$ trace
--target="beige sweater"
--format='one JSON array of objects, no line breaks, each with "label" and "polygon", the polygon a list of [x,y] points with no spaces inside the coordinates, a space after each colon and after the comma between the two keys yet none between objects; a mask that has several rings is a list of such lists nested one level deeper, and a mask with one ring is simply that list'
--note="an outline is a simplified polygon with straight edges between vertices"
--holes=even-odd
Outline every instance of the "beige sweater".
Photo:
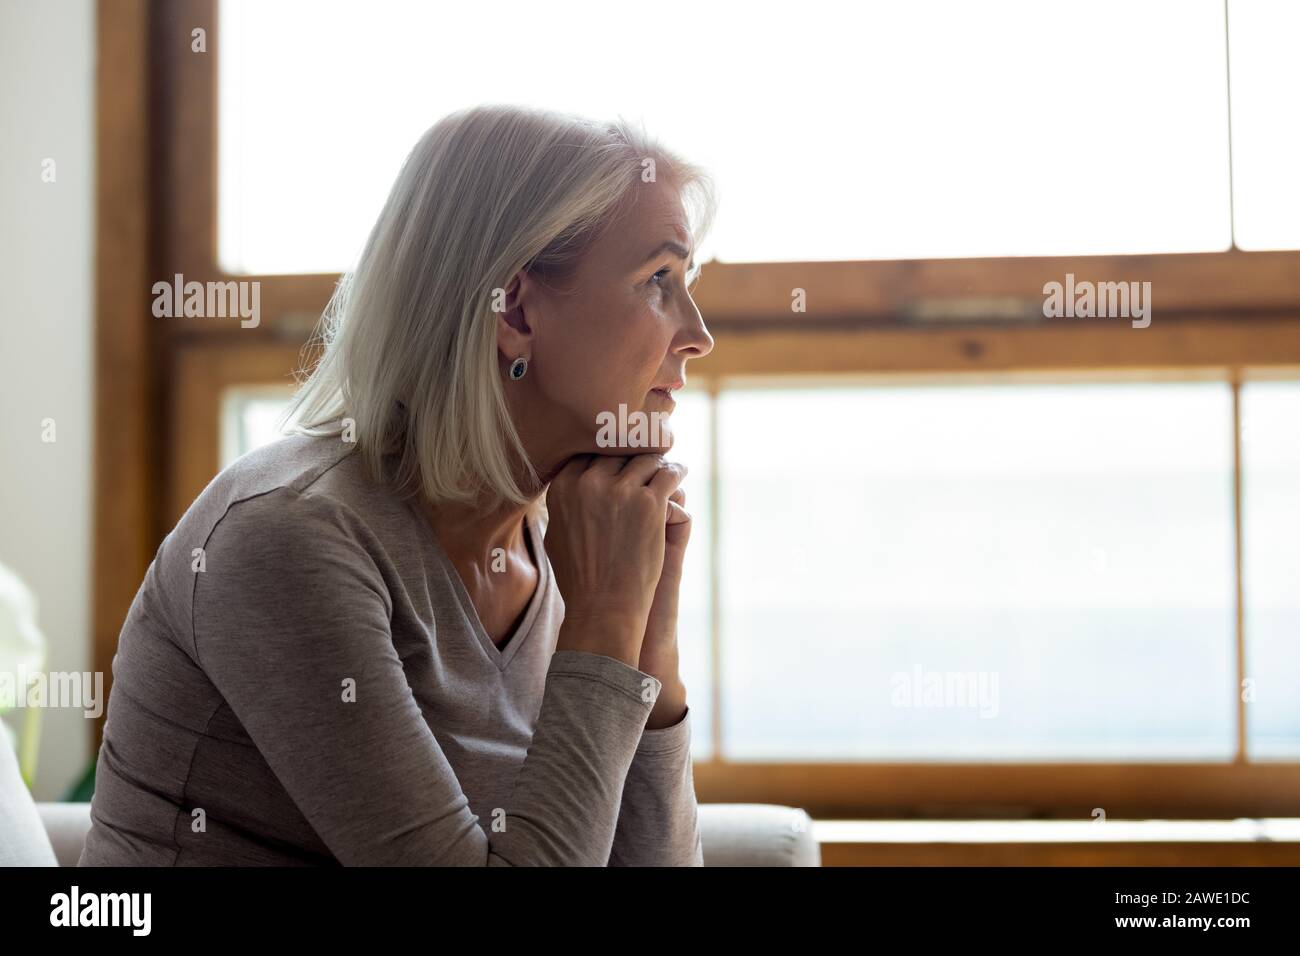
[{"label": "beige sweater", "polygon": [[690,712],[673,727],[644,729],[661,682],[611,656],[555,650],[564,607],[543,548],[543,528],[532,519],[526,524],[542,576],[519,629],[500,649],[488,637],[458,575],[425,519],[386,484],[367,481],[353,446],[334,438],[291,437],[246,455],[215,478],[160,546],[120,634],[83,865],[703,865],[690,756]]}]

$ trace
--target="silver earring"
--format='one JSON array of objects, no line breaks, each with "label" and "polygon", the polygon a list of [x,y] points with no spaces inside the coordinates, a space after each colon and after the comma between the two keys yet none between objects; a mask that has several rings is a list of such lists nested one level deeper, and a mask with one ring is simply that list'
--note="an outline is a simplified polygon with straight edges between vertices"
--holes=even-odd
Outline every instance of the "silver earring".
[{"label": "silver earring", "polygon": [[510,378],[513,380],[519,380],[526,374],[528,363],[527,359],[523,357],[518,357],[511,365],[509,371]]}]

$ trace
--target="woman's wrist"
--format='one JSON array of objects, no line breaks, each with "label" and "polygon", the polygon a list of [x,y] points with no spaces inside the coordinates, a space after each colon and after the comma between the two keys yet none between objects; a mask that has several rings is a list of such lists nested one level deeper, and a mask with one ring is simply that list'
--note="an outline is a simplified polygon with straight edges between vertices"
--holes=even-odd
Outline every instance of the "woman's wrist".
[{"label": "woman's wrist", "polygon": [[628,615],[613,615],[609,614],[589,615],[582,613],[571,615],[567,609],[556,644],[556,651],[573,650],[599,654],[617,659],[633,667],[638,667],[643,635],[643,625]]},{"label": "woman's wrist", "polygon": [[673,726],[681,722],[686,712],[686,691],[684,683],[677,677],[669,681],[663,681],[663,687],[647,721],[645,729],[655,730]]}]

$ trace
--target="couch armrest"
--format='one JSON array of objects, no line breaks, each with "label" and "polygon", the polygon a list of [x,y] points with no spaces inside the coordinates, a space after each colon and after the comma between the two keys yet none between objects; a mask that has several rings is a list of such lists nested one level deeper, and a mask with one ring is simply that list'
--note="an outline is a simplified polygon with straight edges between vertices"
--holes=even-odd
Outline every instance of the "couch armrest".
[{"label": "couch armrest", "polygon": [[87,803],[37,803],[37,809],[56,857],[59,866],[69,867],[77,866],[91,823],[90,810],[91,804]]},{"label": "couch armrest", "polygon": [[699,804],[699,822],[705,866],[798,866],[817,867],[821,865],[820,847],[813,834],[812,821],[804,809],[762,804]]},{"label": "couch armrest", "polygon": [[[821,866],[820,849],[812,833],[811,820],[803,809],[761,804],[701,804],[698,812],[705,866]],[[76,866],[91,824],[89,803],[39,803],[37,809],[60,866]]]}]

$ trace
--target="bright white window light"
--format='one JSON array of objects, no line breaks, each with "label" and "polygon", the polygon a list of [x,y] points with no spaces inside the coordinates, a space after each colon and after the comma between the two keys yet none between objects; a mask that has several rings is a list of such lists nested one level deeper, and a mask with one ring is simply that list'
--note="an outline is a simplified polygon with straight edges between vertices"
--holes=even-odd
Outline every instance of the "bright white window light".
[{"label": "bright white window light", "polygon": [[1295,50],[1300,39],[1300,4],[1290,0],[1232,0],[1229,7],[1231,48],[1233,165],[1236,243],[1244,250],[1300,249],[1300,121],[1300,58]]},{"label": "bright white window light", "polygon": [[723,754],[732,760],[1227,760],[1236,745],[1231,392],[1225,382],[729,389],[718,399]]},{"label": "bright white window light", "polygon": [[686,495],[686,508],[693,518],[679,598],[678,635],[681,675],[689,690],[688,699],[692,725],[691,751],[694,759],[701,760],[717,757],[713,750],[712,661],[711,652],[712,592],[709,578],[712,522],[710,494],[710,396],[697,388],[686,388],[676,394],[677,406],[670,419],[675,442],[668,458],[686,465],[690,472],[681,486]]},{"label": "bright white window light", "polygon": [[219,29],[220,157],[219,247],[222,266],[236,273],[338,272],[353,264],[404,157],[423,130],[454,108],[494,101],[546,106],[593,116],[639,118],[670,146],[711,168],[719,182],[723,211],[700,259],[763,261],[1210,251],[1230,246],[1224,20],[1219,0],[1116,0],[845,3],[813,0],[801,3],[699,4],[668,0],[651,8],[595,2],[448,4],[387,1],[257,3],[221,0]]},{"label": "bright white window light", "polygon": [[288,406],[294,390],[292,385],[280,385],[239,386],[228,388],[222,394],[220,426],[220,468],[226,467],[245,454],[285,436],[278,426],[280,416]]},{"label": "bright white window light", "polygon": [[1243,516],[1246,653],[1248,751],[1254,759],[1296,759],[1300,757],[1300,638],[1300,481],[1300,381],[1249,382],[1242,387]]}]

